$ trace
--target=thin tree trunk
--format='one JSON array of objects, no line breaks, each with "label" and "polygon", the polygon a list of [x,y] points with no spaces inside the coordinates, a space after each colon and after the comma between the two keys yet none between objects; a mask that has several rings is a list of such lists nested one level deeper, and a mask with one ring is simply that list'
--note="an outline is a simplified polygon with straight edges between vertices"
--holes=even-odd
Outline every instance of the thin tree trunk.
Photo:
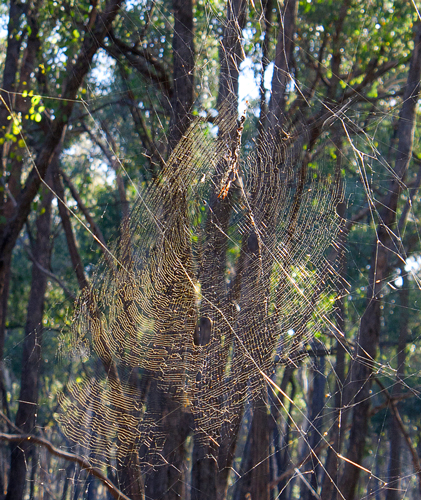
[{"label": "thin tree trunk", "polygon": [[269,127],[280,132],[281,130],[285,115],[285,98],[287,86],[291,78],[291,73],[292,61],[298,4],[297,0],[288,0],[285,4],[280,13],[280,24],[276,49],[274,69],[272,80],[272,94],[269,106]]},{"label": "thin tree trunk", "polygon": [[414,50],[412,56],[398,124],[398,148],[394,170],[394,177],[389,186],[388,196],[384,208],[380,212],[380,223],[378,227],[371,265],[366,309],[361,319],[357,350],[352,382],[355,390],[354,406],[347,458],[340,484],[340,492],[346,500],[354,500],[361,469],[353,464],[361,464],[364,454],[364,450],[368,428],[368,417],[370,405],[371,376],[374,362],[376,358],[380,335],[381,322],[380,297],[381,291],[388,277],[390,251],[395,242],[392,238],[393,231],[396,230],[396,213],[401,187],[412,155],[416,108],[420,90],[421,60],[421,22],[417,27]]},{"label": "thin tree trunk", "polygon": [[[266,391],[262,389],[261,396],[253,401],[252,421],[250,430],[249,457],[244,457],[246,476],[238,484],[235,496],[241,500],[249,494],[252,500],[269,500],[270,496],[269,484],[270,480],[269,460],[270,452],[270,417],[265,396]],[[269,133],[276,137],[280,136],[285,112],[285,95],[289,77],[289,69],[291,65],[293,44],[298,4],[295,0],[290,0],[280,12],[280,27],[278,36],[272,85],[272,96],[269,105],[268,125]],[[266,275],[260,276],[260,267],[253,265],[257,259],[257,254],[250,262],[245,264],[245,273],[243,287],[246,293],[252,291],[247,289],[247,284],[252,286],[259,284],[261,288],[259,293],[257,286],[254,292],[257,296],[268,297],[269,284],[272,265],[272,259],[270,255],[264,255],[259,247],[259,257],[267,261],[262,265]],[[263,139],[260,144],[259,158],[260,166],[260,173],[258,182],[270,197],[271,189],[276,190],[276,182],[270,187],[268,178],[270,166],[265,164],[266,156],[263,152],[268,146]],[[247,322],[247,315],[251,318],[264,317],[267,304],[263,299],[260,305],[252,304],[241,304],[241,309],[239,321]],[[262,218],[264,227],[268,229],[264,239],[269,241],[274,233],[276,223],[270,215],[265,213]],[[262,382],[265,387],[267,382]],[[260,357],[264,358],[263,352]]]},{"label": "thin tree trunk", "polygon": [[[20,33],[20,19],[23,12],[23,7],[21,3],[14,0],[10,0],[8,28],[7,33],[7,42],[6,55],[4,64],[2,88],[0,94],[1,97],[0,102],[0,128],[3,130],[8,128],[9,124],[7,119],[9,115],[9,111],[6,106],[13,110],[16,88],[16,78],[19,62],[19,55],[24,37]],[[0,145],[0,163],[2,166],[3,160],[2,154],[4,145]]]},{"label": "thin tree trunk", "polygon": [[[246,16],[246,0],[227,1],[227,19],[220,51],[220,71],[217,104],[226,117],[225,122],[220,124],[218,140],[227,143],[227,153],[233,148],[237,128],[232,126],[238,115],[238,89],[239,67],[243,58],[241,42]],[[224,199],[218,198],[217,188],[211,196],[205,229],[206,239],[203,244],[203,257],[202,272],[204,276],[213,276],[212,281],[203,281],[202,292],[205,297],[209,297],[223,311],[225,316],[231,320],[230,305],[226,301],[227,293],[225,282],[226,254],[226,238],[231,209],[230,194]],[[204,445],[196,436],[194,439],[192,477],[192,500],[219,498],[225,498],[229,471],[233,460],[236,441],[243,414],[236,416],[236,421],[231,423],[230,430],[221,436],[219,451],[213,445]],[[221,164],[216,166],[215,185],[219,187],[225,166]],[[208,303],[202,303],[201,316],[211,318],[214,311],[210,309]],[[208,343],[209,339],[199,339],[199,344]],[[218,474],[218,465],[221,472]]]},{"label": "thin tree trunk", "polygon": [[173,47],[173,97],[171,109],[171,119],[169,137],[169,145],[171,151],[174,148],[188,128],[192,119],[193,94],[194,80],[194,44],[193,7],[192,0],[173,0],[174,24]]},{"label": "thin tree trunk", "polygon": [[[402,287],[399,293],[401,315],[397,353],[396,384],[393,387],[391,397],[397,397],[401,391],[401,384],[404,377],[404,370],[406,355],[406,345],[409,332],[408,328],[409,318],[407,312],[409,309],[409,285],[405,270],[401,267],[401,274],[403,282]],[[398,500],[402,494],[400,490],[402,442],[401,432],[394,415],[390,413],[389,418],[389,441],[390,447],[389,458],[388,481],[388,487],[386,495],[386,500]]]},{"label": "thin tree trunk", "polygon": [[[345,308],[344,299],[346,292],[347,285],[346,280],[347,260],[345,251],[349,230],[345,228],[340,232],[337,244],[339,254],[338,257],[338,272],[341,281],[338,299],[336,301],[335,319],[337,334],[336,349],[335,378],[335,405],[334,422],[329,438],[331,445],[328,449],[324,470],[324,476],[322,485],[321,498],[324,500],[331,500],[333,494],[338,484],[340,459],[337,457],[341,452],[341,448],[343,440],[343,429],[345,425],[343,413],[343,408],[345,404],[344,397],[345,369],[345,360],[346,350],[340,335],[345,335]],[[337,170],[339,176],[342,165],[341,142],[337,141]],[[346,202],[344,201],[338,204],[337,211],[338,215],[345,220],[346,216]]]},{"label": "thin tree trunk", "polygon": [[261,396],[258,400],[253,402],[253,411],[252,420],[243,457],[242,468],[243,477],[237,483],[237,487],[234,496],[234,500],[258,500],[269,499],[269,486],[270,482],[269,471],[269,425],[268,404],[266,398]]},{"label": "thin tree trunk", "polygon": [[58,205],[60,216],[62,223],[72,264],[74,270],[81,290],[88,287],[88,282],[85,276],[83,264],[80,256],[74,236],[68,209],[67,210],[64,188],[61,177],[60,176],[58,164],[59,158],[59,154],[57,153],[53,162],[52,161],[53,175],[53,184],[55,193],[58,199]]},{"label": "thin tree trunk", "polygon": [[[294,403],[293,404],[296,388],[295,383],[292,377],[293,371],[296,367],[289,367],[285,370],[289,370],[290,374],[289,376],[291,385],[291,390],[289,398],[290,403],[284,428],[284,433],[282,437],[282,441],[278,431],[277,432],[277,439],[275,442],[275,450],[277,466],[277,477],[281,476],[288,470],[290,463],[290,434],[293,427],[292,414]],[[278,490],[277,500],[286,500],[288,497],[287,485],[288,487],[288,477],[279,482],[277,486]],[[281,441],[282,443],[282,448],[280,445]]]},{"label": "thin tree trunk", "polygon": [[266,70],[270,62],[269,57],[270,39],[273,29],[272,23],[273,13],[273,0],[264,0],[262,3],[262,12],[263,16],[262,21],[264,23],[263,30],[262,57],[262,66],[260,78],[260,86],[259,90],[260,98],[260,113],[258,125],[258,129],[259,137],[261,137],[263,131],[267,129],[267,111],[268,113],[266,98],[265,77]]},{"label": "thin tree trunk", "polygon": [[[155,415],[165,435],[165,442],[162,452],[159,456],[147,451],[147,460],[157,466],[147,474],[145,482],[145,491],[147,496],[155,500],[163,499],[168,500],[175,500],[182,498],[185,490],[184,465],[186,452],[185,443],[187,437],[191,431],[191,415],[181,407],[180,402],[174,395],[159,388],[157,381],[153,381],[150,385],[147,405],[148,411]],[[192,118],[194,72],[193,10],[192,0],[173,0],[174,25],[173,46],[173,70],[174,88],[169,136],[169,151],[173,150],[188,129]],[[191,269],[190,261],[191,257],[190,250],[186,248],[185,252],[180,252],[180,260],[185,263],[185,269]],[[184,218],[184,231],[188,224],[187,209],[180,200],[180,218]],[[176,292],[169,292],[166,297],[170,302],[174,300],[173,309],[177,308]],[[171,330],[171,325],[167,324],[168,320],[163,319],[162,329]],[[169,336],[175,333],[168,331]],[[177,193],[182,199],[183,194]],[[172,206],[165,209],[173,210]],[[173,298],[170,293],[175,293]]]},{"label": "thin tree trunk", "polygon": [[304,500],[317,500],[318,496],[316,496],[319,484],[319,475],[320,467],[319,458],[313,454],[322,439],[322,427],[323,421],[322,417],[325,398],[325,390],[326,378],[324,373],[325,365],[325,356],[315,357],[312,369],[313,377],[313,383],[311,403],[310,421],[309,430],[307,434],[307,438],[308,446],[307,453],[312,455],[311,459],[302,470],[311,470],[311,475],[307,475],[307,480],[312,489],[306,485],[302,485],[302,493],[301,498]]},{"label": "thin tree trunk", "polygon": [[[7,33],[7,45],[3,73],[3,78],[2,87],[0,91],[0,130],[7,130],[11,123],[7,119],[9,115],[9,111],[6,106],[13,108],[15,99],[16,83],[16,79],[22,42],[24,37],[20,35],[20,19],[23,11],[21,3],[14,0],[10,0],[8,28]],[[0,269],[0,386],[2,402],[2,406],[8,416],[8,410],[6,390],[4,382],[3,363],[5,332],[10,276],[11,254],[9,254],[4,257],[4,265]],[[5,215],[7,200],[4,189],[0,194],[0,221]],[[0,171],[3,172],[3,161],[5,144],[0,144]],[[4,223],[0,222],[0,240],[6,228]]]},{"label": "thin tree trunk", "polygon": [[0,386],[2,407],[6,415],[10,418],[7,396],[7,390],[5,382],[3,363],[4,350],[4,346],[6,327],[7,306],[9,293],[11,264],[11,254],[5,260],[4,267],[0,271],[0,281],[4,284],[0,298]]},{"label": "thin tree trunk", "polygon": [[[32,268],[32,280],[25,331],[25,337],[23,345],[21,382],[18,411],[16,418],[16,425],[25,433],[33,433],[36,420],[38,400],[39,375],[41,359],[42,337],[42,323],[44,307],[44,299],[47,283],[47,276],[34,264]],[[6,500],[22,500],[26,482],[26,466],[29,460],[30,453],[32,453],[30,444],[26,441],[12,445],[10,475]],[[48,269],[50,264],[50,249],[51,204],[53,197],[52,192],[44,187],[43,202],[36,223],[37,235],[33,251],[34,257],[42,266]]]}]

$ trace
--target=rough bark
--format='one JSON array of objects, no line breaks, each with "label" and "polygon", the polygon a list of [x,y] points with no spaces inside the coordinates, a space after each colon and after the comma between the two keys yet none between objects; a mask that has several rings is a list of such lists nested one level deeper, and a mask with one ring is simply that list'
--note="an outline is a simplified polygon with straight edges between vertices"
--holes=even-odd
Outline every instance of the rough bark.
[{"label": "rough bark", "polygon": [[417,24],[414,50],[412,56],[398,124],[398,144],[393,179],[388,187],[388,195],[384,208],[379,212],[380,220],[376,233],[376,240],[371,265],[366,309],[361,319],[355,363],[352,382],[355,388],[354,406],[347,459],[351,462],[345,461],[343,473],[339,488],[341,493],[346,500],[354,500],[361,469],[351,463],[361,464],[364,454],[364,450],[368,428],[370,401],[371,378],[373,367],[373,363],[376,358],[380,335],[381,322],[380,296],[382,288],[388,278],[389,260],[390,251],[394,244],[393,233],[396,228],[396,213],[399,196],[412,153],[415,122],[416,105],[420,91],[421,59],[421,24]]},{"label": "rough bark", "polygon": [[[250,494],[252,499],[269,500],[270,494],[269,486],[270,478],[269,460],[270,454],[269,446],[270,442],[270,415],[267,410],[267,403],[262,391],[262,397],[253,402],[253,410],[248,455],[243,457],[243,469],[248,473],[238,484],[235,495],[239,499],[245,498],[246,494]],[[289,79],[289,69],[292,63],[292,54],[298,3],[294,0],[286,3],[280,14],[280,26],[277,43],[274,70],[272,81],[272,96],[269,104],[268,127],[266,134],[270,133],[274,141],[281,136],[282,125],[285,114],[285,97],[286,89]],[[272,264],[272,257],[259,249],[259,258],[263,260],[264,277],[260,275],[260,269],[254,266],[252,262],[244,264],[245,273],[243,287],[247,294],[247,285],[260,285],[255,290],[255,294],[262,298],[260,305],[254,304],[241,304],[241,311],[239,321],[247,321],[247,317],[252,318],[264,317],[267,306],[268,294]],[[276,182],[270,186],[268,177],[270,174],[267,170],[264,151],[267,146],[262,140],[259,158],[261,172],[257,183],[267,192],[267,196],[271,196],[276,190]],[[271,216],[263,211],[263,226],[268,229],[264,239],[270,241],[274,234],[276,222],[272,220]],[[258,201],[252,200],[253,208]]]},{"label": "rough bark", "polygon": [[[224,109],[227,118],[225,122],[228,126],[220,126],[218,140],[223,141],[227,144],[227,151],[233,148],[236,135],[235,127],[230,126],[236,122],[238,112],[238,89],[239,67],[243,58],[243,53],[241,44],[242,36],[242,30],[245,24],[247,3],[243,0],[227,1],[227,18],[220,50],[220,71],[217,104]],[[207,276],[214,276],[213,282],[205,281],[202,289],[203,295],[210,298],[219,307],[223,310],[226,317],[233,317],[228,310],[230,306],[226,301],[227,293],[224,276],[226,263],[226,239],[228,224],[231,212],[230,194],[224,199],[218,198],[218,193],[216,189],[211,196],[205,230],[206,238],[203,245],[203,262],[201,272]],[[234,455],[235,445],[242,418],[242,413],[230,427],[234,430],[222,435],[219,451],[210,446],[205,446],[195,438],[193,453],[194,460],[192,470],[192,495],[195,500],[217,498],[224,498],[226,494],[228,475]],[[217,171],[215,177],[215,185],[220,186],[224,165],[217,165]],[[201,317],[210,317],[211,311],[206,310],[207,302],[202,305]],[[220,471],[218,475],[218,466]]]},{"label": "rough bark", "polygon": [[[9,10],[9,18],[7,32],[7,45],[3,73],[3,79],[0,94],[0,130],[6,131],[11,123],[7,119],[9,115],[9,109],[13,108],[15,100],[16,78],[18,69],[19,59],[23,37],[19,35],[20,27],[20,19],[23,11],[21,3],[11,0]],[[10,276],[11,254],[4,257],[4,264],[0,269],[0,303],[0,385],[3,408],[8,412],[3,373],[3,354],[5,335],[5,330]],[[0,193],[0,219],[5,216],[5,207],[7,200],[4,189]],[[3,173],[4,163],[4,143],[0,147],[0,169]],[[0,222],[0,240],[4,232],[5,228],[4,223]]]},{"label": "rough bark", "polygon": [[[25,336],[23,346],[21,384],[19,399],[19,405],[16,417],[16,426],[28,434],[34,431],[37,412],[39,381],[43,330],[42,323],[44,307],[44,299],[47,283],[47,276],[34,264],[32,270],[32,281],[25,330]],[[52,193],[45,187],[43,191],[41,209],[36,221],[37,235],[33,251],[35,259],[45,268],[49,268],[50,258],[50,248],[51,204],[53,197]],[[12,446],[10,475],[6,500],[21,500],[25,489],[26,468],[32,448],[28,441],[16,443]]]},{"label": "rough bark", "polygon": [[323,409],[325,401],[325,388],[326,380],[324,372],[325,366],[325,356],[317,357],[314,358],[314,364],[312,368],[313,376],[313,382],[309,428],[307,435],[307,448],[306,453],[310,454],[311,458],[302,471],[311,471],[311,474],[306,475],[308,482],[312,489],[306,485],[302,485],[302,491],[301,498],[304,500],[317,500],[319,497],[317,493],[319,484],[320,463],[315,451],[318,445],[322,440]]},{"label": "rough bark", "polygon": [[173,0],[174,24],[173,47],[173,96],[171,110],[172,115],[171,119],[169,137],[169,145],[171,151],[182,137],[191,123],[192,115],[194,78],[194,66],[193,11],[192,0]]},{"label": "rough bark", "polygon": [[[409,332],[408,328],[409,324],[407,311],[409,307],[409,285],[405,270],[402,268],[402,287],[399,293],[400,307],[403,313],[400,320],[399,337],[397,347],[396,383],[393,387],[391,394],[392,398],[399,396],[402,388],[401,384],[404,377],[404,370],[406,355],[406,345]],[[402,439],[400,430],[396,419],[392,413],[389,417],[389,439],[390,445],[388,475],[388,487],[386,495],[386,500],[398,500],[402,494],[400,490],[401,468]]]},{"label": "rough bark", "polygon": [[274,129],[281,130],[285,115],[285,98],[287,86],[291,78],[291,73],[292,61],[298,4],[297,0],[290,0],[284,3],[284,7],[280,13],[280,26],[277,43],[276,50],[274,69],[272,80],[272,94],[269,106],[269,120],[270,128]]}]

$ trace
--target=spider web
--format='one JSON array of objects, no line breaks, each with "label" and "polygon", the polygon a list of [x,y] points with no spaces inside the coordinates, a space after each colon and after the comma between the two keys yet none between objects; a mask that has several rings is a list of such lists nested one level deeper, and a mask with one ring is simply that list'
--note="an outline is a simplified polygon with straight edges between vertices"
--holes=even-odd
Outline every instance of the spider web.
[{"label": "spider web", "polygon": [[[107,464],[115,452],[120,460],[143,445],[162,451],[166,430],[160,428],[160,414],[147,406],[138,386],[137,371],[156,381],[156,389],[168,394],[194,418],[193,428],[205,440],[219,441],[222,424],[232,422],[246,402],[264,391],[275,363],[288,363],[298,359],[306,344],[322,328],[332,329],[325,315],[332,307],[332,286],[335,281],[335,257],[327,255],[343,223],[335,209],[341,198],[341,188],[333,175],[330,179],[317,172],[303,173],[302,162],[288,159],[289,144],[272,137],[264,138],[264,147],[241,162],[241,178],[226,199],[218,198],[214,180],[218,168],[227,169],[227,145],[205,129],[207,125],[198,120],[190,129],[171,155],[163,171],[148,190],[139,192],[136,206],[121,228],[122,237],[112,250],[114,262],[107,258],[101,263],[91,286],[78,299],[70,343],[65,344],[72,355],[84,359],[94,355],[105,368],[105,375],[93,374],[71,385],[68,396],[62,396],[60,423],[67,436],[78,444],[89,459],[100,465]],[[225,255],[230,247],[236,252],[236,274],[228,284],[220,262],[212,262],[208,255]],[[223,232],[224,221],[219,221],[211,207],[223,203],[230,217],[222,248],[215,248],[215,238],[205,230]],[[229,119],[222,108],[214,124],[236,129],[238,121]]]},{"label": "spider web", "polygon": [[[273,130],[253,143],[255,152],[239,161],[239,178],[228,187],[227,200],[220,196],[231,166],[230,147],[216,135],[220,127],[233,132],[238,128],[237,120],[222,106],[212,126],[200,119],[192,125],[150,188],[138,189],[136,206],[122,226],[120,240],[111,248],[114,264],[103,258],[91,286],[78,301],[70,346],[71,353],[82,359],[97,358],[96,370],[70,387],[68,395],[61,398],[63,412],[60,421],[67,436],[78,445],[82,454],[99,467],[111,464],[118,469],[125,459],[141,450],[143,465],[158,456],[154,466],[165,465],[167,458],[161,454],[169,432],[162,418],[162,401],[193,417],[192,430],[205,445],[219,443],[234,431],[236,418],[270,389],[278,400],[284,396],[279,379],[273,377],[278,365],[300,367],[318,348],[314,340],[322,332],[341,341],[342,332],[332,323],[334,301],[343,293],[343,284],[337,271],[344,221],[337,214],[337,205],[342,202],[342,182],[325,157],[308,168],[304,150],[297,153],[296,143],[301,144],[311,131],[295,131],[279,140],[279,130]],[[373,219],[378,221],[376,203],[366,169],[393,172],[363,130],[355,137],[347,136],[360,171]],[[293,418],[289,409],[283,431],[293,433],[312,454],[316,444],[326,446],[326,441],[314,426],[315,419],[297,407]],[[357,123],[346,115],[346,107],[334,113],[347,134],[355,129]],[[293,474],[315,494],[305,477],[306,465]],[[380,361],[376,368],[393,379],[394,374]],[[151,400],[139,378],[155,393],[156,401]],[[316,353],[315,361],[309,363],[315,378],[319,369]],[[229,219],[221,218],[220,206],[224,206]],[[386,483],[378,478],[379,489],[385,489]],[[319,437],[307,438],[303,429]],[[312,468],[323,466],[318,458]],[[345,350],[353,356],[344,339]]]}]

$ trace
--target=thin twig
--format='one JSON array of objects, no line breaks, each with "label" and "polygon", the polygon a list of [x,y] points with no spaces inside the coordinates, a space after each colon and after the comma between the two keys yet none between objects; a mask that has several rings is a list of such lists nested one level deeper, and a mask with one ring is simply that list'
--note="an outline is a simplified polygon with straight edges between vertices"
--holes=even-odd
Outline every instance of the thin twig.
[{"label": "thin twig", "polygon": [[47,269],[40,264],[35,258],[29,248],[26,246],[24,247],[28,257],[31,261],[39,270],[58,284],[68,296],[72,300],[76,300],[76,296],[65,284],[61,279],[52,272]]},{"label": "thin twig", "polygon": [[119,489],[101,472],[90,464],[89,461],[78,455],[61,450],[53,445],[51,442],[44,438],[30,434],[23,434],[0,410],[0,417],[17,433],[15,434],[0,433],[0,441],[17,442],[27,441],[37,445],[45,447],[51,454],[77,464],[84,470],[101,481],[114,498],[121,500],[131,500]]}]

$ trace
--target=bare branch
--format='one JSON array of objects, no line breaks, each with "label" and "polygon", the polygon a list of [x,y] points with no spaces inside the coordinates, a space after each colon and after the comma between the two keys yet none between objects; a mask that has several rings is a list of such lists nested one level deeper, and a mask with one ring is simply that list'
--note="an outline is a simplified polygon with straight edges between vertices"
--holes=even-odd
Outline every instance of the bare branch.
[{"label": "bare branch", "polygon": [[28,247],[25,248],[28,257],[39,270],[58,284],[69,297],[69,298],[76,301],[76,296],[65,284],[60,278],[50,271],[44,267],[37,261]]},{"label": "bare branch", "polygon": [[[54,446],[51,442],[44,438],[29,434],[14,434],[0,433],[0,441],[17,442],[27,441],[33,444],[44,447],[53,455],[66,460],[77,464],[88,473],[100,480],[103,485],[104,485],[114,498],[121,500],[129,500],[131,499],[127,496],[119,489],[101,472],[90,464],[87,460],[80,456],[75,454],[63,451]],[[0,411],[0,416],[5,417]]]}]

